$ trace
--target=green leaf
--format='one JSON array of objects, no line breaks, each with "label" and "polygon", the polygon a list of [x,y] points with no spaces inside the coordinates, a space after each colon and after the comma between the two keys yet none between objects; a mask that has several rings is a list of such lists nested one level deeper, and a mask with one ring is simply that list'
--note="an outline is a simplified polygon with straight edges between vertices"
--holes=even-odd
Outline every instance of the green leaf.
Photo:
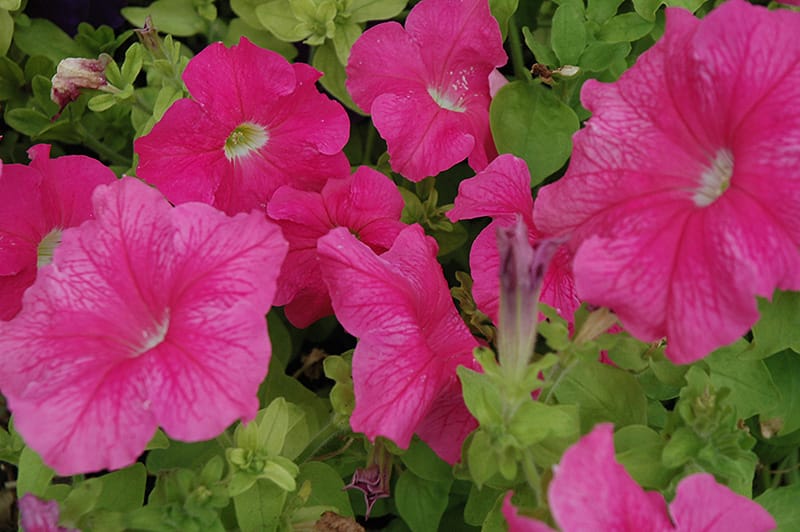
[{"label": "green leaf", "polygon": [[572,405],[562,405],[552,406],[531,400],[521,405],[509,422],[508,433],[514,437],[520,449],[542,441],[548,436],[552,435],[557,438],[576,439],[580,433],[578,410]]},{"label": "green leaf", "polygon": [[470,489],[467,501],[464,510],[464,520],[467,524],[475,526],[480,526],[484,521],[497,500],[504,493],[486,486],[480,488],[473,484]]},{"label": "green leaf", "polygon": [[666,442],[652,428],[642,425],[630,425],[619,430],[614,434],[614,446],[616,450],[616,457],[638,484],[649,489],[665,489],[675,472],[665,468],[661,463],[661,455]]},{"label": "green leaf", "polygon": [[264,467],[260,476],[273,482],[285,491],[290,492],[296,490],[296,483],[295,479],[299,472],[298,466],[291,460],[278,456],[268,461]]},{"label": "green leaf", "polygon": [[413,532],[437,531],[439,522],[447,507],[450,488],[452,481],[442,482],[429,481],[416,475],[411,470],[406,470],[399,477],[394,489],[394,498],[398,513]]},{"label": "green leaf", "polygon": [[543,64],[555,67],[558,65],[558,60],[549,46],[537,39],[537,35],[541,34],[541,30],[532,33],[529,28],[526,26],[522,28],[525,44],[533,54],[537,62]]},{"label": "green leaf", "polygon": [[401,458],[406,467],[413,472],[419,477],[434,482],[438,481],[443,482],[449,481],[453,478],[451,466],[438,457],[425,442],[415,439]]},{"label": "green leaf", "polygon": [[557,8],[552,20],[551,37],[551,45],[561,64],[576,64],[586,44],[586,34],[584,11],[574,3],[570,2],[561,5]]},{"label": "green leaf", "polygon": [[87,514],[96,508],[98,502],[103,489],[101,482],[98,479],[94,478],[78,483],[69,493],[61,506],[61,511],[60,518],[66,522],[77,523],[81,517]]},{"label": "green leaf", "polygon": [[646,424],[647,400],[642,388],[632,375],[617,368],[593,361],[578,360],[573,367],[567,368],[554,392],[560,404],[575,404],[580,408],[582,432],[588,432],[592,426],[602,421],[612,421],[619,427],[635,424]]},{"label": "green leaf", "polygon": [[665,0],[664,4],[669,7],[679,7],[687,9],[693,13],[699,9],[707,0]]},{"label": "green leaf", "polygon": [[362,33],[361,27],[351,22],[350,24],[338,25],[337,24],[333,39],[334,46],[338,60],[342,65],[346,65],[349,57],[352,46]]},{"label": "green leaf", "polygon": [[269,532],[277,530],[288,493],[274,483],[266,480],[259,480],[248,490],[238,495],[233,498],[237,521],[242,532]]},{"label": "green leaf", "polygon": [[28,108],[9,109],[5,114],[4,118],[8,126],[28,136],[35,138],[43,131],[51,125],[50,118],[39,111]]},{"label": "green leaf", "polygon": [[94,112],[102,112],[107,110],[114,106],[117,102],[117,97],[113,94],[101,94],[94,96],[88,101],[88,108]]},{"label": "green leaf", "polygon": [[503,422],[502,414],[504,405],[503,396],[493,381],[485,374],[473,371],[463,366],[457,367],[457,373],[461,381],[464,398],[467,408],[483,427],[500,427]]},{"label": "green leaf", "polygon": [[147,474],[144,464],[140,463],[135,463],[127,468],[109,473],[95,479],[103,488],[97,500],[96,508],[106,509],[123,512],[132,511],[143,505]]},{"label": "green leaf", "polygon": [[514,81],[503,87],[492,101],[490,111],[490,126],[499,153],[511,153],[526,160],[531,174],[531,186],[535,185],[563,166],[570,154],[572,147],[571,136],[579,127],[578,118],[570,108],[554,96],[552,92],[540,84],[528,83],[524,81]]},{"label": "green leaf", "polygon": [[653,29],[654,23],[643,18],[636,13],[623,13],[625,14],[615,16],[609,20],[597,31],[597,39],[607,42],[631,42],[640,39],[649,33]]},{"label": "green leaf", "polygon": [[149,452],[146,459],[146,465],[149,472],[154,474],[164,470],[181,468],[198,469],[205,464],[213,457],[222,454],[222,449],[216,440],[210,440],[192,443],[187,443],[173,440],[167,449],[157,449]]},{"label": "green leaf", "polygon": [[44,464],[39,455],[29,447],[25,447],[22,451],[19,459],[17,480],[16,485],[17,495],[18,499],[27,493],[31,493],[37,496],[42,497],[49,486],[52,479],[55,475],[54,471]]},{"label": "green leaf", "polygon": [[263,48],[277,52],[289,61],[295,59],[298,53],[297,48],[292,44],[281,40],[277,38],[271,33],[267,31],[258,23],[256,28],[242,18],[236,18],[230,21],[227,31],[222,39],[225,46],[232,46],[238,44],[242,36],[246,37],[255,44]]},{"label": "green leaf", "polygon": [[764,361],[781,398],[773,404],[771,408],[762,413],[761,419],[780,419],[780,429],[777,434],[782,436],[800,429],[800,355],[791,350],[787,350],[768,358]]},{"label": "green leaf", "polygon": [[19,9],[21,4],[21,0],[0,0],[0,8],[5,10],[12,11]]},{"label": "green leaf", "polygon": [[716,389],[725,387],[730,389],[729,401],[736,409],[738,418],[746,419],[755,414],[768,411],[780,400],[780,395],[764,362],[759,360],[744,360],[738,356],[748,345],[743,339],[732,345],[719,349],[704,359],[710,369],[710,381]]},{"label": "green leaf", "polygon": [[13,19],[7,10],[0,8],[0,56],[5,56],[10,46],[14,32],[14,21]]},{"label": "green leaf", "polygon": [[25,78],[23,71],[14,61],[4,56],[0,56],[0,101],[8,100],[14,97],[20,93],[20,89],[24,86]]},{"label": "green leaf", "polygon": [[776,291],[771,302],[759,297],[759,311],[761,316],[759,320],[753,327],[753,343],[758,356],[765,357],[788,348],[800,353],[800,292],[790,292]]},{"label": "green leaf", "polygon": [[312,66],[325,74],[319,81],[322,86],[338,100],[347,107],[361,115],[367,114],[356,105],[345,88],[345,83],[346,75],[344,67],[340,62],[338,58],[332,42],[327,40],[323,45],[315,48],[312,60]]},{"label": "green leaf", "polygon": [[278,456],[283,448],[285,439],[289,429],[289,404],[282,398],[277,398],[269,404],[265,411],[258,417],[257,422],[259,427],[258,432],[257,449],[263,450],[270,456]]},{"label": "green leaf", "polygon": [[800,530],[800,505],[797,504],[800,499],[800,484],[796,483],[791,485],[768,490],[754,500],[766,509],[775,519],[778,525],[777,532],[789,532]]},{"label": "green leaf", "polygon": [[205,31],[208,23],[195,9],[193,0],[157,0],[147,7],[123,7],[120,14],[134,26],[142,27],[147,16],[151,16],[153,24],[159,31],[181,37],[191,36]]},{"label": "green leaf", "polygon": [[364,23],[369,21],[384,20],[392,18],[399,14],[406,6],[408,0],[352,0],[349,7],[350,21],[356,23]]},{"label": "green leaf", "polygon": [[609,68],[616,62],[627,57],[631,50],[630,44],[626,42],[612,43],[597,41],[590,43],[583,52],[577,64],[583,69],[590,72],[600,72]]},{"label": "green leaf", "polygon": [[495,447],[490,436],[486,431],[480,429],[473,433],[467,447],[467,461],[470,474],[475,484],[480,488],[487,481],[499,472],[499,466],[497,460],[495,459],[496,453]]},{"label": "green leaf", "polygon": [[505,41],[507,34],[508,22],[517,10],[518,6],[519,0],[489,0],[489,3],[492,16],[497,20],[501,30],[502,38]]},{"label": "green leaf", "polygon": [[311,33],[307,26],[297,18],[289,0],[272,0],[261,4],[255,8],[255,12],[257,19],[261,24],[265,28],[273,34],[279,39],[288,42],[295,42],[300,41],[308,37]]},{"label": "green leaf", "polygon": [[57,64],[63,59],[69,57],[92,57],[91,51],[76,42],[57,26],[48,20],[42,19],[30,19],[30,25],[24,26],[17,23],[14,35],[14,44],[29,56],[40,55],[45,56]]},{"label": "green leaf", "polygon": [[588,0],[588,4],[586,12],[587,19],[598,24],[602,24],[616,14],[619,7],[624,0]]},{"label": "green leaf", "polygon": [[638,14],[644,19],[651,22],[655,21],[656,13],[662,4],[664,0],[633,0],[634,10]]},{"label": "green leaf", "polygon": [[121,68],[121,74],[123,86],[133,83],[141,70],[143,63],[144,54],[142,45],[139,43],[133,43],[128,49],[125,54],[125,59]]},{"label": "green leaf", "polygon": [[336,470],[326,463],[314,461],[301,464],[299,475],[296,480],[298,485],[302,486],[306,481],[311,483],[311,494],[306,502],[306,506],[332,506],[336,508],[339,515],[350,517],[354,515],[348,494],[344,489],[344,484]]}]

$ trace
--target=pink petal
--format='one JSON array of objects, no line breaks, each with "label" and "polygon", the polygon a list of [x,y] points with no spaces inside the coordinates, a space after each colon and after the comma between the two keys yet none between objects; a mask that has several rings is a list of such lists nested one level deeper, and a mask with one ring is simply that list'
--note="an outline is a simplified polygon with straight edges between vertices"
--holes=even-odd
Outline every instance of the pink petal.
[{"label": "pink petal", "polygon": [[645,493],[616,460],[614,453],[612,424],[600,424],[565,453],[555,471],[548,493],[549,506],[556,522],[562,530],[608,530],[638,532],[642,530],[656,531],[672,529],[663,497]]},{"label": "pink petal", "polygon": [[774,530],[777,525],[774,519],[763,507],[748,498],[735,493],[725,486],[716,482],[712,475],[705,473],[697,473],[684,478],[677,487],[676,497],[670,505],[670,511],[678,531],[693,531],[720,532],[732,530],[765,531]]},{"label": "pink petal", "polygon": [[[96,220],[66,231],[50,265],[43,268],[35,284],[26,292],[23,311],[9,324],[0,341],[0,385],[15,416],[16,427],[26,441],[61,475],[124,467],[137,459],[159,424],[173,437],[192,441],[213,437],[237,418],[250,419],[257,411],[256,391],[266,372],[270,353],[264,318],[275,292],[275,281],[286,247],[277,228],[255,213],[230,218],[202,204],[188,204],[172,209],[156,190],[128,177],[120,182],[98,188],[94,195]],[[217,238],[225,239],[226,246],[219,246]]]},{"label": "pink petal", "polygon": [[[371,440],[380,435],[389,438],[402,447],[407,447],[414,432],[427,425],[425,418],[436,414],[433,409],[441,400],[450,405],[452,389],[447,389],[447,383],[452,383],[456,365],[472,363],[472,351],[477,345],[455,309],[436,257],[437,246],[417,225],[400,232],[391,250],[379,257],[343,228],[337,228],[320,240],[318,246],[323,274],[328,285],[337,317],[348,331],[360,339],[354,355],[353,373],[356,401],[351,423],[354,430],[365,433]],[[431,433],[435,445],[446,454],[445,459],[453,459],[453,448],[463,441],[463,424],[459,424],[449,436],[456,441],[445,447],[438,446],[440,435]]]}]

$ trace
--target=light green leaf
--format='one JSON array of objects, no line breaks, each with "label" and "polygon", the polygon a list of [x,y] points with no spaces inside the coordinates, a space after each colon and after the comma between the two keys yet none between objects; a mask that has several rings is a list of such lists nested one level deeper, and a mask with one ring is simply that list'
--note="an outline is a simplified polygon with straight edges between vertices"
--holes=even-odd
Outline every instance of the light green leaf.
[{"label": "light green leaf", "polygon": [[627,57],[631,50],[630,44],[626,42],[611,43],[596,41],[589,44],[582,53],[578,63],[581,68],[590,72],[600,72],[609,68],[616,62]]},{"label": "light green leaf", "polygon": [[489,3],[492,16],[497,20],[500,27],[503,40],[505,41],[507,34],[508,22],[515,12],[517,11],[519,0],[489,0]]},{"label": "light green leaf", "polygon": [[356,23],[362,23],[370,21],[384,20],[392,18],[399,14],[406,6],[408,0],[353,0],[349,7],[350,21]]},{"label": "light green leaf", "polygon": [[232,46],[238,44],[242,36],[246,37],[255,44],[260,47],[274,51],[278,53],[291,62],[297,56],[298,50],[293,44],[282,41],[266,30],[259,24],[255,27],[242,18],[236,18],[231,20],[226,33],[222,40],[226,46]]},{"label": "light green leaf", "polygon": [[598,24],[602,24],[616,14],[619,7],[624,0],[588,0],[588,4],[586,12],[587,19]]},{"label": "light green leaf", "polygon": [[0,9],[11,11],[18,10],[21,4],[21,0],[0,0]]},{"label": "light green leaf", "polygon": [[132,44],[126,52],[125,55],[125,59],[121,68],[121,76],[123,86],[128,85],[133,83],[141,70],[143,64],[144,54],[143,48],[141,44],[137,42]]},{"label": "light green leaf", "polygon": [[768,358],[764,361],[781,398],[773,404],[771,408],[762,413],[761,419],[780,419],[780,429],[777,434],[782,436],[800,429],[800,355],[792,350],[787,350]]},{"label": "light green leaf", "polygon": [[15,29],[14,38],[15,45],[28,55],[42,55],[57,63],[68,57],[91,57],[91,51],[76,42],[57,26],[48,20],[35,18],[30,20],[30,24],[26,26],[17,24]]},{"label": "light green leaf", "polygon": [[399,514],[413,532],[436,532],[442,516],[447,507],[449,492],[452,481],[442,482],[435,482],[418,477],[411,470],[406,470],[399,477],[394,489],[394,499]]},{"label": "light green leaf", "polygon": [[665,489],[675,472],[665,468],[661,463],[661,457],[665,442],[652,428],[642,425],[631,425],[622,428],[614,434],[614,444],[616,452],[616,457],[638,484],[648,489]]},{"label": "light green leaf", "polygon": [[350,517],[354,516],[349,497],[338,472],[325,462],[311,461],[301,465],[299,475],[296,480],[298,485],[302,486],[305,482],[311,482],[311,494],[306,502],[306,506],[332,506],[336,508],[339,515]]},{"label": "light green leaf", "polygon": [[157,0],[147,7],[126,7],[121,10],[123,17],[135,26],[142,27],[147,16],[151,16],[153,25],[159,31],[181,37],[191,36],[206,30],[207,22],[195,9],[193,0]]},{"label": "light green leaf", "polygon": [[234,497],[234,506],[239,527],[242,532],[269,532],[277,530],[284,505],[288,493],[274,483],[266,480],[259,480],[248,490]]},{"label": "light green leaf", "polygon": [[103,487],[96,503],[96,508],[125,512],[135,510],[143,505],[147,474],[144,464],[135,463],[129,467],[100,476],[94,479]]},{"label": "light green leaf", "polygon": [[434,482],[445,482],[453,479],[451,466],[438,457],[425,442],[415,439],[412,443],[409,448],[401,457],[404,464],[419,477]]},{"label": "light green leaf", "polygon": [[753,326],[753,347],[759,356],[765,357],[788,348],[800,353],[800,292],[790,292],[776,291],[771,302],[759,297],[760,320]]},{"label": "light green leaf", "polygon": [[736,409],[738,417],[746,419],[755,414],[769,411],[780,399],[780,395],[764,362],[759,360],[743,360],[739,355],[748,345],[743,339],[730,346],[719,349],[704,359],[710,369],[710,376],[711,382],[715,388],[728,387],[731,391],[728,399]]},{"label": "light green leaf", "polygon": [[768,490],[755,499],[756,502],[764,507],[775,519],[778,525],[777,532],[791,532],[800,530],[800,506],[798,502],[800,499],[800,484],[796,483],[788,486]]},{"label": "light green leaf", "polygon": [[535,185],[560,168],[566,161],[570,154],[572,147],[571,136],[579,127],[578,118],[570,108],[554,96],[551,91],[540,84],[528,83],[524,81],[514,81],[503,87],[492,101],[490,111],[490,126],[499,153],[511,153],[526,160],[531,174],[531,184]]},{"label": "light green leaf", "polygon": [[337,56],[332,42],[327,40],[324,44],[314,49],[314,54],[312,60],[312,66],[325,74],[320,80],[322,86],[345,106],[361,115],[367,114],[356,105],[345,88],[345,83],[346,75],[344,67],[340,62]]},{"label": "light green leaf", "polygon": [[353,23],[342,25],[337,25],[333,39],[334,47],[339,61],[342,65],[346,65],[352,47],[355,42],[360,36],[362,32],[361,27]]},{"label": "light green leaf", "polygon": [[468,409],[483,427],[500,427],[503,421],[502,415],[504,403],[502,394],[493,381],[486,374],[473,371],[463,366],[458,366],[457,372],[462,384],[464,400]]},{"label": "light green leaf", "polygon": [[520,448],[527,447],[535,443],[539,443],[547,437],[551,435],[557,438],[577,439],[580,433],[578,410],[573,405],[547,405],[532,400],[522,404],[517,410],[509,423],[508,430],[509,434],[514,437]]},{"label": "light green leaf", "polygon": [[88,101],[88,108],[94,112],[101,112],[111,108],[117,103],[117,98],[112,94],[100,94],[93,97]]},{"label": "light green leaf", "polygon": [[551,38],[551,45],[561,65],[570,64],[576,64],[586,44],[586,38],[585,17],[583,11],[573,3],[567,3],[558,7],[552,19]]},{"label": "light green leaf", "polygon": [[27,493],[31,493],[42,498],[56,472],[45,465],[39,455],[29,447],[25,447],[20,456],[18,467],[18,473],[16,485],[18,499]]},{"label": "light green leaf", "polygon": [[542,43],[537,37],[540,33],[540,29],[532,33],[527,26],[522,28],[525,43],[529,50],[533,53],[535,60],[539,63],[554,67],[559,65],[559,62],[549,45]]},{"label": "light green leaf", "polygon": [[593,426],[602,421],[612,421],[619,427],[635,424],[646,424],[647,400],[642,388],[632,375],[617,368],[593,361],[578,360],[573,367],[566,369],[554,392],[560,404],[575,404],[580,408],[582,432],[587,432]]},{"label": "light green leaf", "polygon": [[255,8],[256,16],[261,25],[273,34],[279,39],[288,42],[293,42],[300,41],[312,34],[307,25],[303,24],[295,15],[289,0],[273,0],[263,3]]},{"label": "light green leaf", "polygon": [[14,23],[13,19],[7,10],[0,8],[0,56],[5,56],[10,46],[14,32]]},{"label": "light green leaf", "polygon": [[472,436],[467,447],[467,462],[470,474],[474,483],[480,488],[491,478],[499,472],[499,466],[496,457],[496,450],[491,438],[487,432],[479,428]]},{"label": "light green leaf", "polygon": [[656,13],[662,4],[664,0],[633,0],[634,10],[638,14],[644,19],[651,22],[655,21]]},{"label": "light green leaf", "polygon": [[631,42],[640,39],[649,33],[653,28],[653,22],[647,20],[635,13],[626,13],[616,16],[607,21],[597,32],[597,39],[607,42]]}]

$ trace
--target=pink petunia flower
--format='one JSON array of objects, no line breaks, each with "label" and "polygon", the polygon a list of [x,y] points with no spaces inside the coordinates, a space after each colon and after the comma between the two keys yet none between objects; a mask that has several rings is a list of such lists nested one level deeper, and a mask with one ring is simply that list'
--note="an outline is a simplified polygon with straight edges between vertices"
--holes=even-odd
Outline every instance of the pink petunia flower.
[{"label": "pink petunia flower", "polygon": [[191,203],[172,208],[158,191],[133,178],[96,188],[93,198],[96,219],[64,232],[51,264],[42,268],[33,286],[25,293],[22,312],[6,326],[0,339],[0,387],[14,415],[16,430],[61,476],[127,466],[139,456],[159,425],[173,438],[189,442],[215,437],[237,419],[252,419],[258,408],[256,392],[267,371],[271,351],[264,316],[271,305],[280,266],[288,247],[278,228],[256,212],[229,217],[205,204]]},{"label": "pink petunia flower", "polygon": [[405,229],[399,234],[390,250],[379,257],[345,228],[336,228],[319,240],[318,247],[321,267],[337,317],[347,331],[359,338],[353,359],[355,406],[351,419],[352,430],[363,433],[372,440],[378,436],[386,437],[406,449],[415,432],[443,459],[452,464],[459,460],[464,439],[478,425],[464,404],[455,368],[460,365],[474,369],[478,367],[471,353],[478,344],[458,314],[436,257],[437,245],[417,224]]},{"label": "pink petunia flower", "polygon": [[353,46],[346,70],[348,78],[346,85],[355,103],[371,115],[376,128],[387,143],[392,169],[415,182],[445,170],[468,157],[470,166],[477,170],[481,170],[496,153],[489,128],[489,77],[495,67],[504,65],[507,59],[497,21],[491,16],[487,0],[424,0],[411,9],[404,28],[396,22],[382,23],[364,32]]},{"label": "pink petunia flower", "polygon": [[[773,530],[777,523],[768,512],[758,504],[720,484],[709,473],[696,473],[682,479],[678,485],[676,496],[668,508],[661,493],[644,491],[615,459],[613,441],[613,428],[611,424],[600,424],[567,451],[556,468],[548,490],[549,507],[555,521],[563,532],[601,530],[613,530],[622,532],[657,531],[692,531],[723,532],[734,530],[755,532]],[[535,519],[518,516],[510,501],[510,493],[505,500],[503,510],[509,523],[511,532],[537,532],[549,530]]]},{"label": "pink petunia flower", "polygon": [[174,203],[197,201],[211,204],[230,214],[264,208],[274,191],[286,184],[305,190],[320,190],[328,178],[349,174],[349,164],[342,150],[349,136],[349,121],[342,106],[318,92],[314,84],[321,74],[305,64],[290,64],[277,53],[259,48],[243,37],[238,46],[227,48],[220,43],[211,44],[190,61],[182,77],[194,99],[181,99],[174,103],[150,133],[134,142],[140,158],[137,174],[143,179],[155,185]]},{"label": "pink petunia flower", "polygon": [[[498,157],[484,170],[473,177],[461,182],[454,207],[446,214],[451,221],[482,217],[491,217],[492,221],[476,238],[470,251],[470,270],[474,281],[473,296],[478,308],[497,324],[499,319],[499,296],[500,292],[499,275],[500,266],[496,234],[498,227],[511,227],[518,217],[526,224],[531,245],[539,243],[546,235],[537,229],[533,220],[533,200],[530,190],[530,174],[525,161],[510,154],[505,154]],[[555,254],[546,273],[541,291],[540,301],[554,307],[561,316],[570,321],[580,304],[575,289],[571,269],[572,254],[566,246],[561,246]]]},{"label": "pink petunia flower", "polygon": [[83,156],[65,156],[50,160],[50,145],[38,144],[29,149],[30,165],[13,164],[5,165],[0,176],[0,238],[0,320],[10,320],[21,310],[23,292],[35,281],[38,266],[48,263],[64,229],[76,226],[93,217],[90,195],[96,186],[112,182],[116,179],[112,171],[96,160]]},{"label": "pink petunia flower", "polygon": [[58,525],[60,515],[60,511],[58,502],[54,500],[42,500],[30,493],[27,493],[20,498],[18,502],[20,517],[20,528],[22,532],[77,532],[77,529],[62,527]]},{"label": "pink petunia flower", "polygon": [[612,308],[628,331],[646,342],[667,336],[667,356],[676,363],[689,363],[740,337],[759,319],[755,295],[770,297],[775,289],[800,290],[800,151],[800,71],[795,67],[800,58],[800,14],[765,9],[737,0],[730,0],[699,21],[683,9],[668,9],[666,35],[615,83],[605,84],[590,80],[583,87],[582,102],[593,114],[586,127],[575,135],[571,164],[565,177],[539,191],[535,211],[536,226],[551,234],[571,234],[571,248],[576,251],[573,267],[579,296],[588,302]]},{"label": "pink petunia flower", "polygon": [[367,167],[360,167],[354,174],[344,179],[330,180],[320,193],[303,191],[286,186],[276,191],[269,203],[268,213],[281,227],[290,247],[278,281],[278,291],[274,302],[276,306],[285,305],[286,316],[293,325],[302,328],[325,316],[334,314],[327,288],[322,278],[317,257],[317,240],[336,227],[346,227],[376,253],[380,254],[390,248],[396,236],[405,226],[400,220],[404,202],[395,184],[384,175]]}]

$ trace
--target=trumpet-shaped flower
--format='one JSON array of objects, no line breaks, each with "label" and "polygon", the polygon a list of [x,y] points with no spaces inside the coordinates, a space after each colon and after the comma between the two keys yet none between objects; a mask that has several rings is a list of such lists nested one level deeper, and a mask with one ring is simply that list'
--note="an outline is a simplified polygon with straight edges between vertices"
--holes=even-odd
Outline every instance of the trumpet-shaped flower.
[{"label": "trumpet-shaped flower", "polygon": [[211,44],[191,60],[182,76],[193,99],[181,99],[174,103],[150,133],[134,142],[140,158],[137,174],[143,179],[157,186],[173,204],[196,200],[211,204],[230,214],[264,208],[274,191],[287,184],[306,190],[320,190],[328,178],[348,175],[349,164],[342,150],[349,136],[349,121],[342,106],[318,92],[314,85],[321,73],[304,64],[290,64],[277,53],[257,47],[244,37],[238,45],[228,49],[220,43]]},{"label": "trumpet-shaped flower", "polygon": [[399,234],[390,250],[379,257],[345,228],[336,228],[319,240],[318,251],[322,270],[337,317],[347,331],[359,339],[353,358],[353,375],[355,406],[351,419],[352,428],[373,440],[378,436],[387,437],[403,448],[408,447],[413,434],[417,434],[442,458],[450,463],[459,461],[463,439],[478,425],[464,404],[456,371],[458,365],[477,368],[471,351],[478,345],[461,319],[454,305],[440,266],[436,259],[437,245],[417,224],[405,229]]},{"label": "trumpet-shaped flower", "polygon": [[759,317],[755,296],[771,297],[775,289],[800,290],[800,130],[800,71],[795,67],[800,59],[800,13],[772,11],[737,0],[730,0],[699,21],[683,9],[668,9],[665,36],[615,83],[606,84],[590,80],[583,87],[582,102],[593,114],[586,127],[575,135],[571,164],[565,177],[539,191],[535,211],[536,226],[550,234],[571,234],[571,248],[576,251],[573,267],[579,296],[590,303],[611,307],[630,333],[647,342],[667,336],[667,355],[677,363],[692,362],[745,333]]},{"label": "trumpet-shaped flower", "polygon": [[487,0],[424,0],[411,9],[404,28],[394,21],[380,24],[366,31],[353,45],[346,70],[348,78],[346,85],[355,103],[371,115],[376,128],[387,143],[392,169],[415,182],[439,173],[468,157],[470,166],[477,170],[481,170],[496,153],[489,129],[490,75],[495,67],[506,63],[498,22],[491,16]]},{"label": "trumpet-shaped flower", "polygon": [[[668,507],[661,493],[644,491],[615,459],[612,425],[601,424],[566,451],[554,473],[548,492],[550,512],[559,528],[565,532],[595,530],[613,530],[622,532],[655,531],[692,531],[725,532],[730,530],[767,531],[776,528],[776,522],[767,511],[755,502],[734,492],[716,481],[712,475],[705,473],[695,473],[681,480],[677,487],[676,497]],[[512,532],[541,532],[550,529],[534,519],[517,515],[507,495],[503,510]]]},{"label": "trumpet-shaped flower", "polygon": [[137,459],[159,425],[174,439],[194,441],[215,437],[237,419],[252,419],[258,408],[256,392],[267,371],[271,351],[264,316],[273,300],[277,275],[287,247],[278,227],[256,212],[229,217],[205,204],[191,203],[172,208],[159,192],[130,177],[119,182],[98,187],[93,196],[95,219],[64,232],[51,264],[40,269],[37,280],[25,294],[22,311],[5,326],[0,341],[0,388],[14,414],[15,427],[29,445],[61,475],[124,467]]},{"label": "trumpet-shaped flower", "polygon": [[[478,308],[497,324],[499,319],[500,265],[496,235],[498,227],[511,227],[518,217],[526,224],[530,245],[537,245],[546,235],[537,229],[533,221],[533,201],[530,190],[530,176],[527,164],[522,160],[507,153],[498,157],[484,170],[473,177],[461,182],[454,207],[446,214],[451,221],[482,217],[491,217],[492,221],[476,238],[470,251],[470,270],[474,281],[473,296]],[[577,297],[571,270],[572,255],[566,246],[561,246],[556,252],[545,275],[541,290],[540,301],[554,307],[562,317],[570,321],[580,303]]]},{"label": "trumpet-shaped flower", "polygon": [[83,156],[65,156],[50,160],[50,145],[35,145],[28,151],[31,161],[30,165],[10,164],[3,167],[0,176],[0,234],[0,320],[10,320],[21,310],[23,292],[35,281],[38,266],[48,263],[64,229],[76,226],[93,217],[91,194],[95,187],[116,180],[113,172],[96,160]]},{"label": "trumpet-shaped flower", "polygon": [[302,328],[333,312],[327,288],[322,278],[317,256],[317,240],[336,227],[346,227],[378,255],[389,249],[397,235],[405,226],[400,220],[404,202],[395,184],[384,175],[367,167],[361,167],[353,175],[343,179],[330,180],[320,193],[299,190],[286,186],[276,191],[268,206],[268,215],[281,226],[284,236],[289,241],[289,250],[278,281],[278,291],[274,302],[276,306],[285,305],[286,316],[293,325]]}]

